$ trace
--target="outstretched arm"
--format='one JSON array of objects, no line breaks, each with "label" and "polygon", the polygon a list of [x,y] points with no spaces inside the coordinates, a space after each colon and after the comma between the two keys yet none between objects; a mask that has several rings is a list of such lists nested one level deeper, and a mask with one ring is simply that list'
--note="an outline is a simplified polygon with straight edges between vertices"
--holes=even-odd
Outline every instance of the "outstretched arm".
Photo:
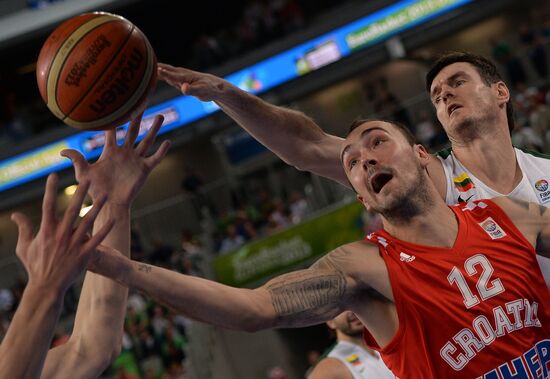
[{"label": "outstretched arm", "polygon": [[32,226],[29,219],[23,215],[17,213],[11,216],[19,228],[19,233],[16,251],[28,274],[28,281],[22,299],[0,348],[0,379],[25,378],[39,378],[47,352],[51,342],[55,326],[59,317],[66,291],[86,267],[89,260],[96,247],[106,235],[113,224],[112,220],[106,221],[102,229],[88,240],[86,235],[99,211],[105,202],[105,198],[99,199],[73,233],[73,228],[87,191],[88,185],[83,183],[75,194],[62,220],[57,220],[55,201],[57,176],[49,176],[44,197],[42,221],[36,237],[32,237]]},{"label": "outstretched arm", "polygon": [[[114,130],[107,131],[105,135],[105,147],[98,161],[89,165],[80,154],[73,150],[65,150],[61,154],[73,160],[77,182],[87,181],[91,182],[89,193],[93,200],[109,193],[109,199],[98,217],[95,225],[96,229],[111,218],[116,220],[115,225],[103,243],[119,251],[126,256],[130,256],[130,207],[151,170],[163,159],[170,145],[166,140],[152,156],[147,157],[147,153],[162,123],[162,117],[157,117],[144,139],[136,147],[134,144],[139,133],[141,122],[141,115],[130,124],[124,144],[118,147]],[[120,352],[127,297],[127,288],[111,280],[93,273],[87,273],[82,290],[76,316],[74,329],[68,342],[49,351],[42,378],[97,378]]]},{"label": "outstretched arm", "polygon": [[193,96],[203,101],[214,101],[229,116],[261,143],[287,163],[292,165],[301,170],[306,170],[331,179],[349,187],[349,184],[340,163],[339,155],[342,142],[341,138],[325,133],[321,129],[313,120],[301,112],[270,104],[216,76],[159,63],[159,78],[180,90],[185,94]]},{"label": "outstretched arm", "polygon": [[157,300],[194,319],[225,328],[249,331],[278,327],[301,327],[317,324],[331,319],[351,305],[360,286],[334,263],[342,252],[336,251],[322,258],[319,263],[308,269],[294,272],[277,277],[258,289],[243,289],[231,287],[215,282],[174,272],[158,267],[130,260],[113,250],[103,249],[90,266],[90,270],[115,279],[125,285],[141,290]]}]

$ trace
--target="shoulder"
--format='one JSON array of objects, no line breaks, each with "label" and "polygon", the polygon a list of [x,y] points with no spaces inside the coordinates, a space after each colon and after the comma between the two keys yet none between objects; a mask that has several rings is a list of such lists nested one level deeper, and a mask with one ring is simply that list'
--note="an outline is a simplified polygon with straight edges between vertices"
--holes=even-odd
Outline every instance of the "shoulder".
[{"label": "shoulder", "polygon": [[527,159],[532,160],[534,160],[538,162],[546,162],[550,165],[550,155],[544,154],[529,150],[515,147],[518,156],[522,156]]},{"label": "shoulder", "polygon": [[323,359],[316,365],[311,373],[307,379],[352,379],[351,373],[344,363],[337,359],[328,357]]},{"label": "shoulder", "polygon": [[522,233],[529,241],[534,241],[542,228],[550,222],[550,213],[547,208],[538,204],[503,196],[492,199],[491,201],[499,207],[508,217],[511,221]]},{"label": "shoulder", "polygon": [[359,240],[341,246],[333,250],[319,261],[324,263],[333,265],[343,271],[350,272],[356,271],[357,266],[363,267],[365,263],[369,264],[373,264],[376,260],[380,259],[378,252],[380,248],[376,244],[366,240]]},{"label": "shoulder", "polygon": [[547,209],[546,207],[534,203],[505,196],[502,196],[491,199],[491,201],[503,210],[513,222],[524,220],[523,219],[527,218],[535,220],[543,215]]},{"label": "shoulder", "polygon": [[379,253],[379,248],[376,244],[364,240],[360,240],[338,247],[320,259],[311,266],[312,269],[341,272],[354,287],[359,290],[371,287],[373,283],[377,283],[380,276],[386,273],[386,267],[384,262]]}]

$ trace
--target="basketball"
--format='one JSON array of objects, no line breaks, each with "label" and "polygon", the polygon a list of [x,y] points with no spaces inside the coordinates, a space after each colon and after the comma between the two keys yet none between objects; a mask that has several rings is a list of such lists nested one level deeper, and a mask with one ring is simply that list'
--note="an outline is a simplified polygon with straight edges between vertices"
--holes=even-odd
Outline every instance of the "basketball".
[{"label": "basketball", "polygon": [[149,94],[156,85],[157,75],[157,62],[155,54],[145,35],[134,25],[123,17],[103,12],[98,12],[79,15],[67,20],[53,31],[44,44],[38,57],[36,71],[38,85],[41,96],[53,114],[68,125],[81,130],[101,130],[114,128],[126,122],[142,111]]}]

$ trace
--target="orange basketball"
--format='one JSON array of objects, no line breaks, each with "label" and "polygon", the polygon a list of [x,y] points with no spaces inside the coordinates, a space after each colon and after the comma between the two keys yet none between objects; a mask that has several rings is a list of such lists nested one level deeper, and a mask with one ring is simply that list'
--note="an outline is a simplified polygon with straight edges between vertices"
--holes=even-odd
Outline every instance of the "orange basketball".
[{"label": "orange basketball", "polygon": [[114,128],[124,123],[142,111],[148,95],[156,85],[157,75],[157,63],[155,54],[145,35],[135,26],[127,20],[119,16],[107,13],[97,12],[77,16],[66,21],[53,31],[44,44],[40,52],[37,63],[37,82],[42,97],[54,115],[70,126],[85,130],[96,130]]}]

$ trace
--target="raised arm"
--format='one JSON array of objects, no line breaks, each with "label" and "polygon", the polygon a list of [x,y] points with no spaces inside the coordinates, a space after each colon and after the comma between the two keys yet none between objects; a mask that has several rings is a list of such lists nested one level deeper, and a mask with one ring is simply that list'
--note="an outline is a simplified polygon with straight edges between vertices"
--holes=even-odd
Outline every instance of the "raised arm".
[{"label": "raised arm", "polygon": [[[147,157],[147,153],[162,123],[162,117],[157,117],[144,139],[138,145],[134,146],[141,124],[141,115],[130,124],[124,144],[118,147],[114,129],[105,133],[105,147],[98,161],[93,164],[88,164],[81,154],[73,150],[65,150],[61,154],[73,160],[77,182],[90,181],[90,196],[95,199],[109,193],[109,199],[97,219],[94,231],[112,217],[116,221],[115,225],[103,243],[119,251],[125,256],[130,256],[130,207],[151,170],[162,160],[170,145],[166,140],[152,156]],[[88,273],[85,278],[78,306],[74,329],[68,342],[49,352],[42,378],[97,378],[120,352],[124,320],[126,312],[127,288],[111,280],[93,273]]]},{"label": "raised arm", "polygon": [[61,311],[64,295],[69,287],[85,269],[92,254],[113,225],[112,220],[105,222],[103,227],[89,240],[86,236],[105,201],[104,197],[97,201],[92,209],[73,232],[73,228],[88,187],[86,183],[80,185],[62,219],[57,221],[55,199],[56,195],[57,177],[53,175],[48,178],[43,204],[42,221],[37,235],[33,237],[31,221],[19,212],[12,215],[12,220],[18,224],[19,232],[16,253],[22,262],[28,274],[28,282],[23,294],[22,299],[0,348],[0,379],[22,379],[39,377],[51,342],[55,327]]},{"label": "raised arm", "polygon": [[159,64],[159,77],[185,94],[193,96],[203,101],[214,101],[230,117],[261,143],[287,163],[301,170],[310,171],[338,182],[348,187],[349,185],[340,162],[339,153],[343,139],[323,132],[319,126],[310,118],[301,112],[267,103],[258,97],[240,89],[223,79],[213,75],[175,67],[165,64]]},{"label": "raised arm", "polygon": [[317,264],[308,269],[294,272],[277,277],[258,289],[244,289],[232,287],[204,279],[185,275],[154,266],[130,260],[111,249],[104,249],[96,257],[90,268],[96,272],[115,279],[125,285],[141,290],[153,298],[173,308],[190,318],[225,328],[249,331],[279,327],[299,327],[317,324],[330,319],[353,305],[353,301],[361,286],[343,271],[336,262],[342,253],[337,250],[321,259]]}]

